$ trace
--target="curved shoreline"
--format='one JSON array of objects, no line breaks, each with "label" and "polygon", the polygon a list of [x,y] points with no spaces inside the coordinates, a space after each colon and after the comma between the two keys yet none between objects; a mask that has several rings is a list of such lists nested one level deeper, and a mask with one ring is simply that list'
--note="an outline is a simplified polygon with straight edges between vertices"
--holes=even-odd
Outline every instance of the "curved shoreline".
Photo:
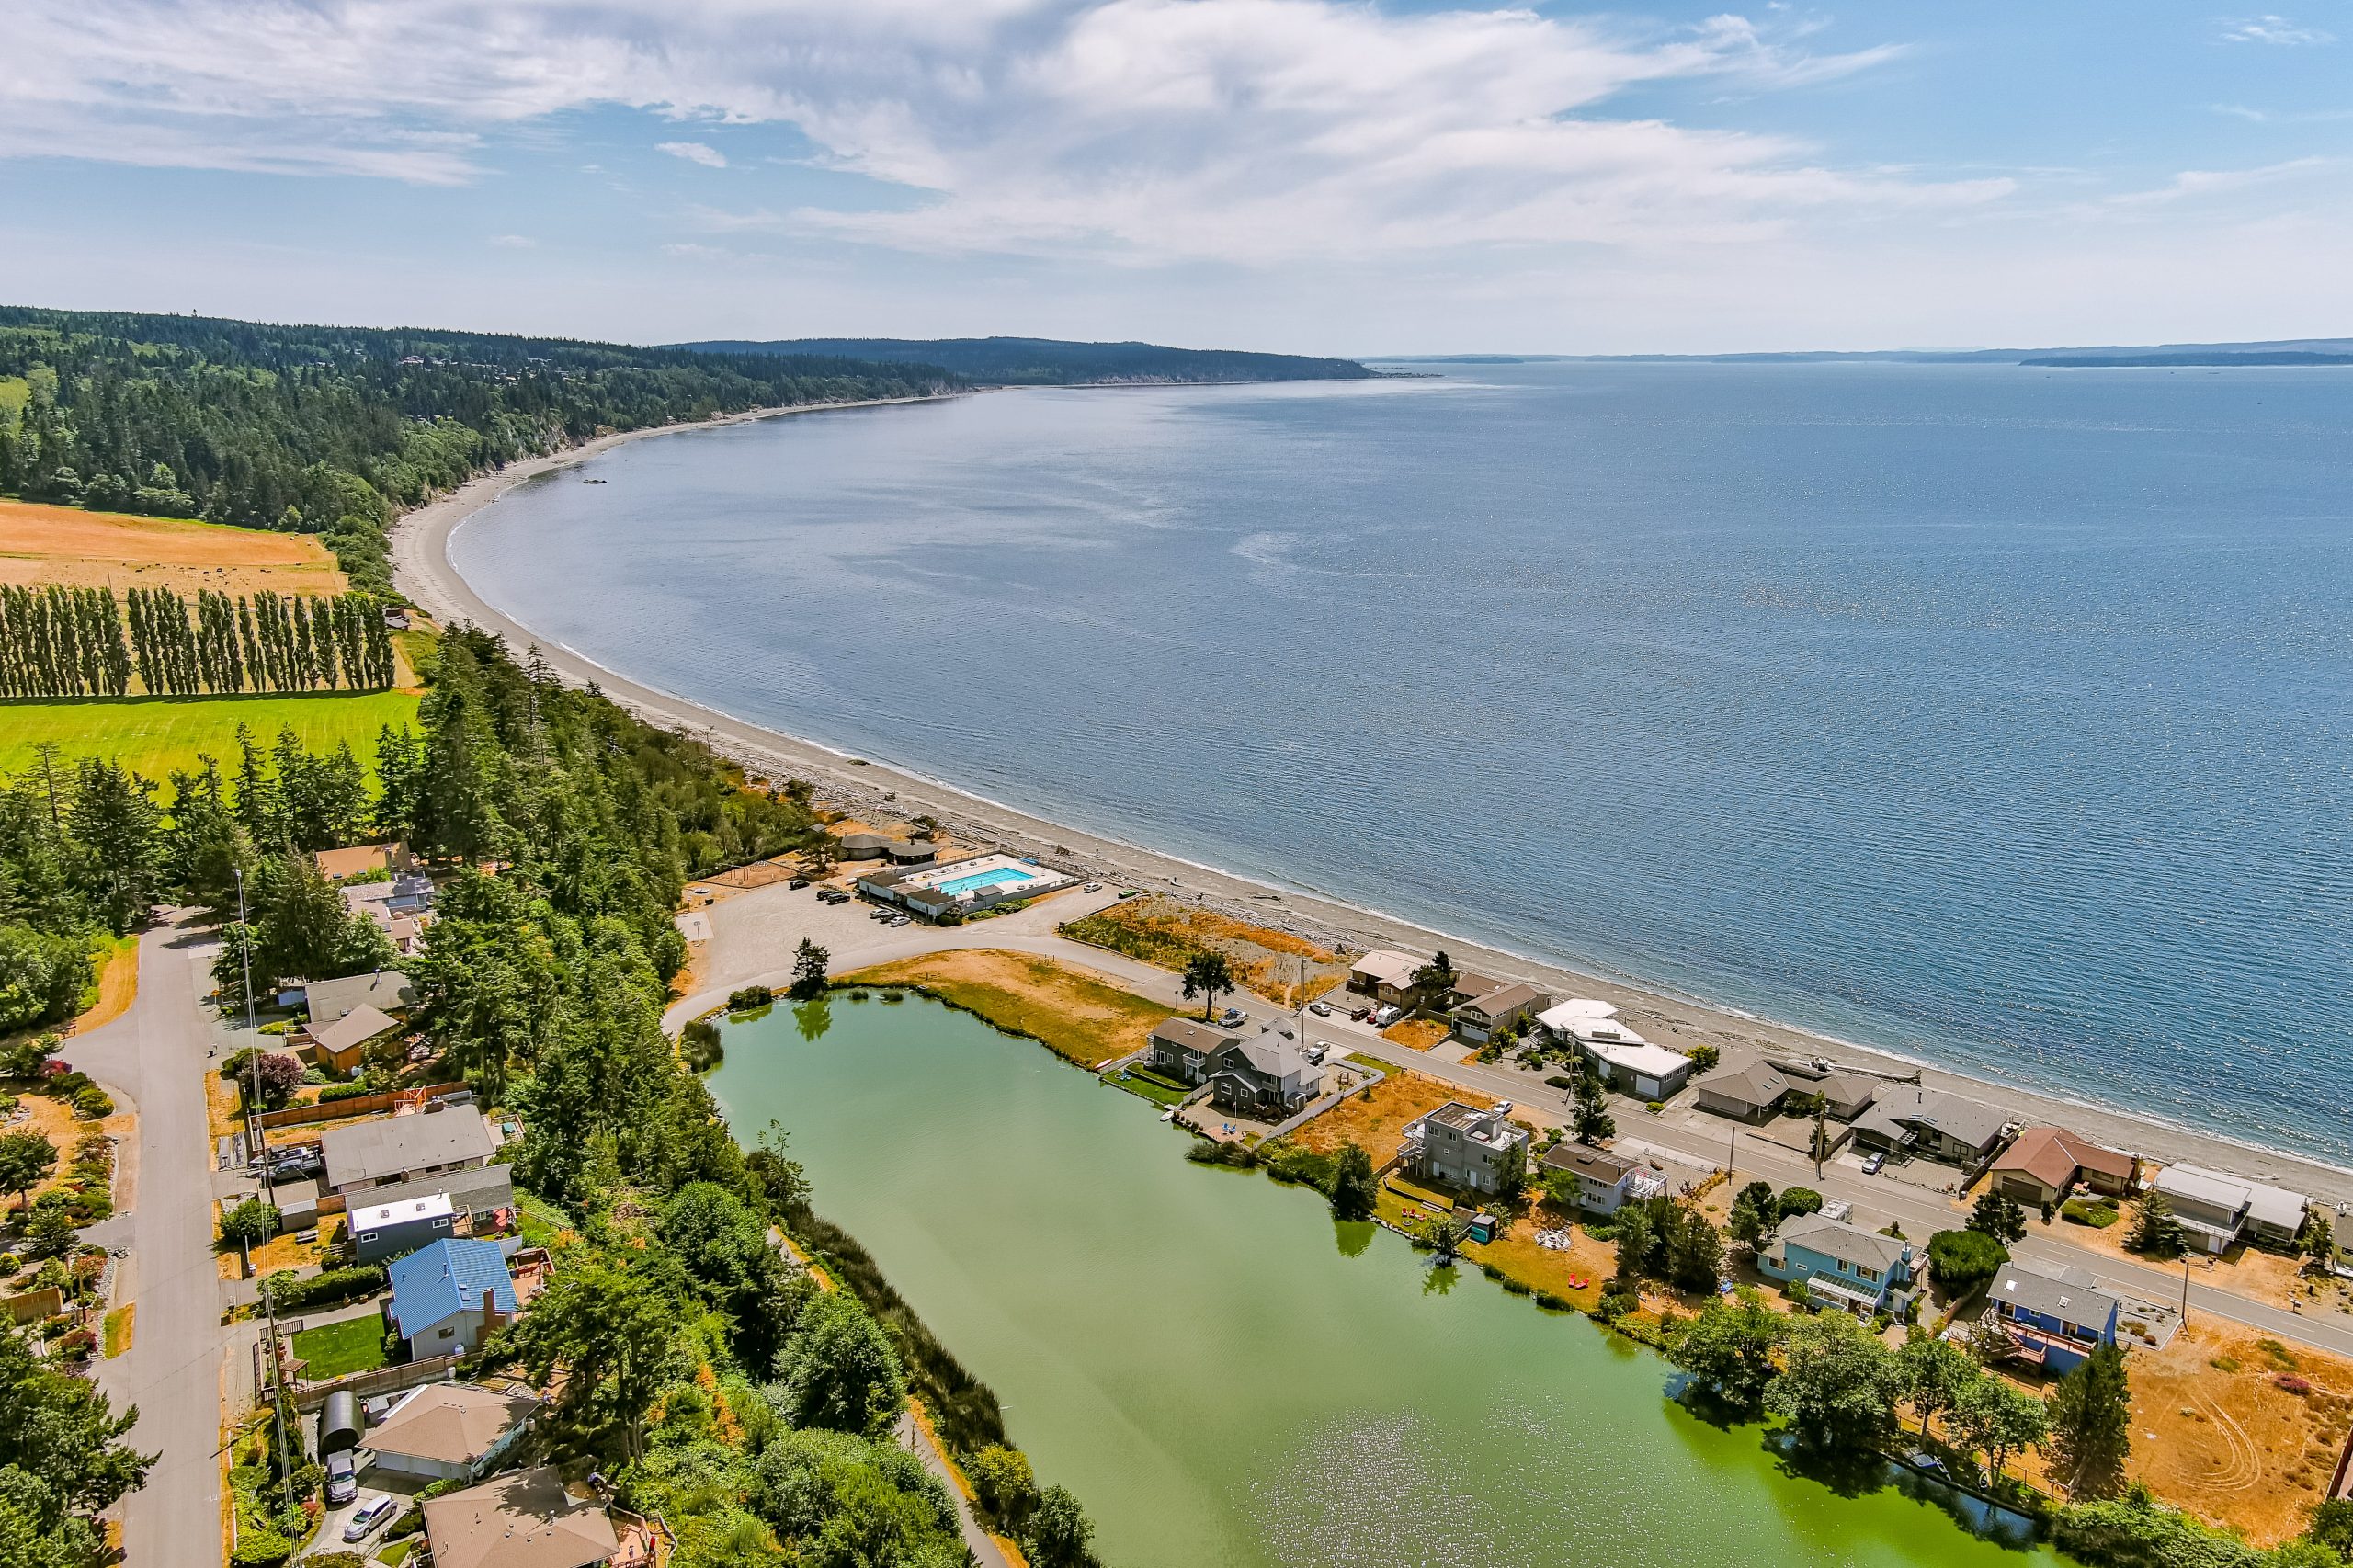
[{"label": "curved shoreline", "polygon": [[615,672],[575,650],[538,634],[481,597],[448,559],[450,539],[463,523],[511,489],[637,439],[775,418],[870,409],[936,399],[906,398],[765,410],[616,434],[488,473],[401,517],[392,535],[392,564],[401,591],[443,623],[470,620],[521,646],[537,646],[549,665],[567,680],[587,684],[649,720],[692,733],[722,754],[765,771],[806,777],[835,798],[911,815],[929,812],[963,835],[1073,864],[1103,880],[1126,881],[1197,898],[1237,917],[1370,947],[1443,948],[1482,971],[1538,982],[1557,994],[1589,994],[1615,1002],[1649,1039],[1669,1045],[1717,1044],[1728,1064],[1762,1051],[1803,1057],[1828,1055],[1886,1071],[1920,1074],[1922,1083],[2012,1106],[2030,1119],[2056,1121],[2086,1137],[2157,1160],[2188,1160],[2292,1187],[2332,1204],[2353,1203],[2353,1169],[2139,1112],[1956,1071],[1895,1051],[1820,1034],[1642,983],[1593,973],[1302,889],[1244,877],[1119,838],[1057,823],[911,769],[876,762],[745,721]]}]

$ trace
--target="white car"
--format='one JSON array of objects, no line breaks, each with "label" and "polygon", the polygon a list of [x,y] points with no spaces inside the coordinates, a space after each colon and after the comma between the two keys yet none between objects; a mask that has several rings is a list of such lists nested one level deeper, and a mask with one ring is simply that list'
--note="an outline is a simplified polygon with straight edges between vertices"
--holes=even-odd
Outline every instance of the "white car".
[{"label": "white car", "polygon": [[373,1499],[356,1511],[342,1532],[342,1540],[348,1544],[361,1541],[390,1518],[398,1506],[398,1500],[389,1495],[381,1495]]},{"label": "white car", "polygon": [[1886,1160],[1886,1154],[1882,1152],[1874,1152],[1863,1160],[1861,1168],[1864,1175],[1877,1175],[1882,1168]]},{"label": "white car", "polygon": [[1101,891],[1103,885],[1098,881],[1089,881],[1083,885],[1082,892],[1087,893],[1093,893]]},{"label": "white car", "polygon": [[1330,1016],[1332,1009],[1324,1003],[1318,1001],[1310,1004],[1308,1010],[1313,1015],[1320,1017]]}]

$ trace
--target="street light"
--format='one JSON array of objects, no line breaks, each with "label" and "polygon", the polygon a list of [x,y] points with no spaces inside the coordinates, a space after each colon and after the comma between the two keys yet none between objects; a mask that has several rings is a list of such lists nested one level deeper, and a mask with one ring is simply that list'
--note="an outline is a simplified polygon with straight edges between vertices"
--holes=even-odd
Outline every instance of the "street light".
[{"label": "street light", "polygon": [[256,1028],[254,1002],[250,969],[250,930],[246,918],[246,908],[242,867],[233,868],[238,895],[240,951],[247,1028],[249,1031]]}]

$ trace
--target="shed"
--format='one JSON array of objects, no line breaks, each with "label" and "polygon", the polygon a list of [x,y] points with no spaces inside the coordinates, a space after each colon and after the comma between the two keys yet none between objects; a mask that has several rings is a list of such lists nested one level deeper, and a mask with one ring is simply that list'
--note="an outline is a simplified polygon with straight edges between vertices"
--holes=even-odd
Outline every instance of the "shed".
[{"label": "shed", "polygon": [[360,1445],[362,1427],[357,1398],[350,1390],[338,1389],[327,1393],[319,1419],[316,1450],[321,1460],[331,1454],[352,1450]]}]

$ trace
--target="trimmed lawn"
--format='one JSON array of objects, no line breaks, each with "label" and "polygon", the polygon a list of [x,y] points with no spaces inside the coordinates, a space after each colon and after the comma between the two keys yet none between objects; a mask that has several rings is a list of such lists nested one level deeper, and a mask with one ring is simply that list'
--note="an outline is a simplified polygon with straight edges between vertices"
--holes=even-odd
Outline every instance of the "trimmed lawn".
[{"label": "trimmed lawn", "polygon": [[1180,1085],[1172,1085],[1165,1081],[1124,1068],[1120,1073],[1104,1081],[1112,1086],[1125,1090],[1164,1107],[1180,1103],[1191,1091]]},{"label": "trimmed lawn", "polygon": [[370,1314],[304,1330],[293,1336],[292,1350],[305,1364],[303,1376],[314,1381],[385,1366],[383,1322],[379,1315]]},{"label": "trimmed lawn", "polygon": [[94,755],[116,758],[146,778],[165,786],[173,769],[193,770],[199,753],[211,755],[226,775],[235,767],[235,728],[244,722],[265,748],[274,742],[281,728],[290,726],[311,751],[329,750],[346,742],[372,774],[376,738],[382,725],[415,727],[418,694],[395,690],[363,694],[267,695],[179,699],[86,699],[69,702],[0,702],[0,773],[17,773],[33,765],[40,744],[54,743],[65,761]]}]

